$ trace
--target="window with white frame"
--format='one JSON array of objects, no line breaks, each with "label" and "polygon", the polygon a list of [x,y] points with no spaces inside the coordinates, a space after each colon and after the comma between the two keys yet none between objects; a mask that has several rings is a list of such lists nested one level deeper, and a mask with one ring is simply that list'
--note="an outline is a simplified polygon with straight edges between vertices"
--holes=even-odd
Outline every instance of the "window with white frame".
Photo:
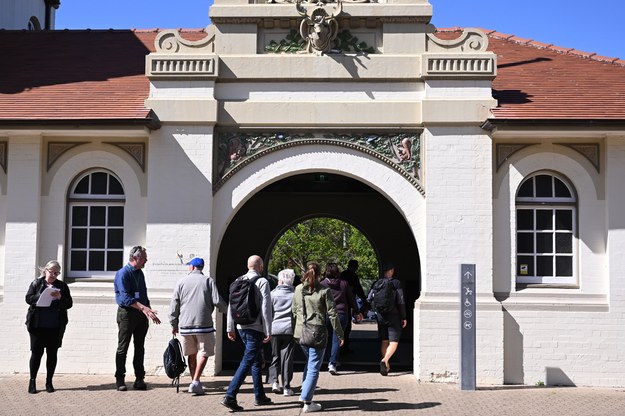
[{"label": "window with white frame", "polygon": [[562,284],[567,285],[576,284],[576,246],[577,202],[574,190],[565,179],[553,173],[541,172],[526,178],[519,187],[516,198],[516,282],[522,284]]},{"label": "window with white frame", "polygon": [[68,276],[77,278],[82,277],[110,277],[123,266],[123,247],[125,195],[120,181],[112,174],[106,171],[99,170],[86,172],[77,178],[71,188],[68,201],[68,259],[66,267]]}]

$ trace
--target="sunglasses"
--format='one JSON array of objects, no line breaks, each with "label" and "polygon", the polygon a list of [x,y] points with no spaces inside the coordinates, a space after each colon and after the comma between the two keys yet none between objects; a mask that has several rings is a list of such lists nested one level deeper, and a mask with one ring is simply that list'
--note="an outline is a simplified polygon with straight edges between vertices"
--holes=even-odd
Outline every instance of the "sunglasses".
[{"label": "sunglasses", "polygon": [[58,276],[62,273],[60,272],[54,272],[49,269],[45,269],[52,275],[54,276]]}]

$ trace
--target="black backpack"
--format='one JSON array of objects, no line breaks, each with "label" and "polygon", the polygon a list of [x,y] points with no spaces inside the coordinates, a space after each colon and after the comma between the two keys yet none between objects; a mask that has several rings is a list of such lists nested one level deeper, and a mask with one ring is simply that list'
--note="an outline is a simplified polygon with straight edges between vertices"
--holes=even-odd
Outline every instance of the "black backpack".
[{"label": "black backpack", "polygon": [[179,392],[180,377],[187,367],[180,342],[175,336],[170,341],[163,355],[164,370],[168,377],[172,379],[172,385],[176,384],[176,391]]},{"label": "black backpack", "polygon": [[396,307],[395,295],[396,289],[391,280],[387,278],[382,278],[375,282],[372,288],[374,308],[377,313],[387,313],[393,311]]},{"label": "black backpack", "polygon": [[261,277],[259,276],[249,279],[245,279],[243,275],[234,281],[230,286],[229,291],[229,306],[232,317],[236,324],[244,325],[248,325],[255,322],[260,310],[260,305],[257,305],[256,292],[256,281]]}]

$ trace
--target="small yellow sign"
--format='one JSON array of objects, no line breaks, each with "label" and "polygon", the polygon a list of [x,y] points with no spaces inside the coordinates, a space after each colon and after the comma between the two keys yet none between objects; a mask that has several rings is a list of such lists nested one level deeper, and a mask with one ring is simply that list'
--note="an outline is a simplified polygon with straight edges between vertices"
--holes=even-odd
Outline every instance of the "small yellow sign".
[{"label": "small yellow sign", "polygon": [[523,275],[527,275],[528,273],[528,265],[526,264],[521,264],[520,267],[520,274]]}]

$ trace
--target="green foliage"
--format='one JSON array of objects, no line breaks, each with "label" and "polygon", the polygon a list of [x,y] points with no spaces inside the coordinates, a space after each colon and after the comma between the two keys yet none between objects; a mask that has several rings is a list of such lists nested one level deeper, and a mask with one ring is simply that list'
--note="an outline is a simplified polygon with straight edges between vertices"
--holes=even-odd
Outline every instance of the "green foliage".
[{"label": "green foliage", "polygon": [[280,270],[288,267],[294,269],[299,276],[309,262],[319,262],[323,271],[327,262],[334,262],[338,264],[341,271],[345,269],[350,259],[356,259],[359,263],[358,274],[366,291],[378,276],[378,260],[372,246],[365,236],[357,229],[349,224],[337,219],[321,217],[305,220],[295,225],[286,231],[279,239],[273,249],[268,266],[269,273],[277,275]]},{"label": "green foliage", "polygon": [[334,42],[335,49],[338,49],[344,52],[368,53],[371,54],[375,53],[375,49],[373,47],[369,47],[365,42],[360,42],[356,36],[353,36],[349,30],[342,30],[337,36]]},{"label": "green foliage", "polygon": [[286,39],[283,39],[278,42],[271,40],[269,44],[265,46],[265,51],[275,53],[295,53],[300,51],[304,51],[306,46],[306,41],[302,38],[300,34],[297,30],[293,29],[289,33],[286,37]]}]

